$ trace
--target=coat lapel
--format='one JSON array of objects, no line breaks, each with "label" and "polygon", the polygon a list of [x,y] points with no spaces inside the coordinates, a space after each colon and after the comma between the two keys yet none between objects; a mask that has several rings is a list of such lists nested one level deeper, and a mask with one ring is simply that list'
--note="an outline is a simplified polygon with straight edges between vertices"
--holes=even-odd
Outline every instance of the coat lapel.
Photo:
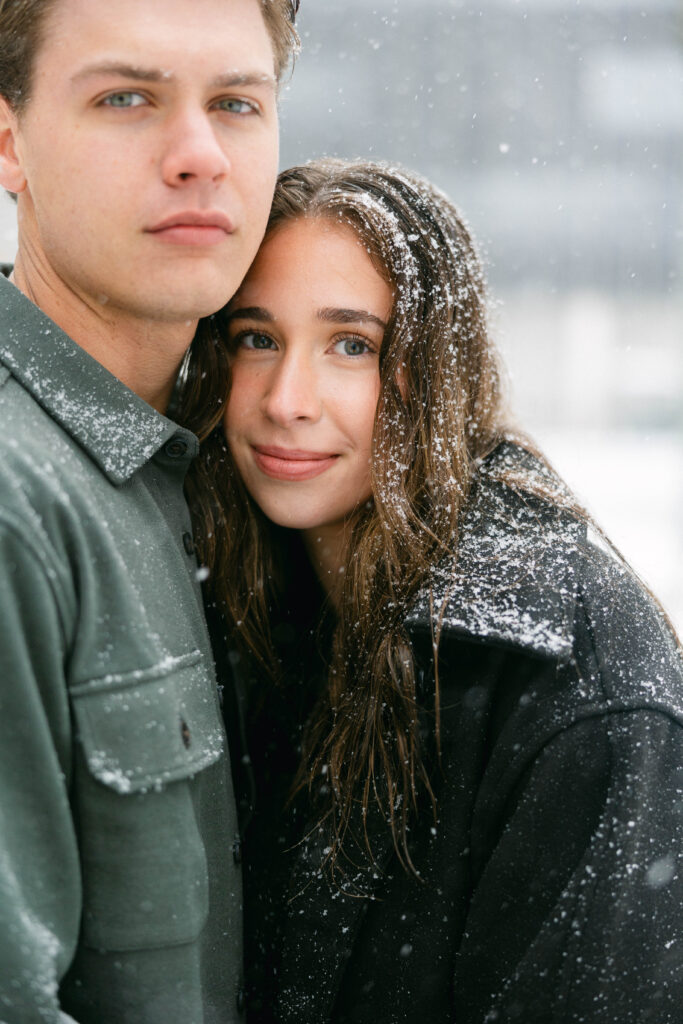
[{"label": "coat lapel", "polygon": [[[321,866],[325,858],[327,832],[317,827],[301,844],[293,874],[287,922],[285,929],[278,1001],[278,1020],[283,1024],[317,1024],[330,1019],[344,970],[369,903],[381,881],[383,871],[392,855],[393,847],[388,828],[380,821],[378,812],[367,830],[375,859],[374,867],[356,870],[351,864],[344,875],[332,880]],[[362,852],[359,848],[357,862],[362,863]]]}]

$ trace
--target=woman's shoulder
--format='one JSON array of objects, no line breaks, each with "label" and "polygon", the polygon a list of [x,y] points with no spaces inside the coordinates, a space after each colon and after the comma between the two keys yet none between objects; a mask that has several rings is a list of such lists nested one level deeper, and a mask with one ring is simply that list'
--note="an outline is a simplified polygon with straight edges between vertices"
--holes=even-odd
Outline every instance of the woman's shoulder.
[{"label": "woman's shoulder", "polygon": [[578,556],[587,539],[586,521],[572,512],[570,492],[542,457],[514,442],[504,441],[476,466],[469,497],[462,518],[456,551],[433,566],[429,577],[419,591],[406,619],[412,628],[428,625],[437,608],[444,630],[504,645],[527,647],[551,657],[567,657],[571,650],[570,633]]},{"label": "woman's shoulder", "polygon": [[682,661],[679,645],[658,604],[609,542],[595,529],[564,483],[539,453],[506,440],[478,465],[454,555],[437,564],[409,610],[406,623],[413,632],[432,628],[438,615],[444,639],[464,639],[525,652],[532,656],[581,666],[596,665],[613,700],[630,703],[655,694],[683,715]]}]

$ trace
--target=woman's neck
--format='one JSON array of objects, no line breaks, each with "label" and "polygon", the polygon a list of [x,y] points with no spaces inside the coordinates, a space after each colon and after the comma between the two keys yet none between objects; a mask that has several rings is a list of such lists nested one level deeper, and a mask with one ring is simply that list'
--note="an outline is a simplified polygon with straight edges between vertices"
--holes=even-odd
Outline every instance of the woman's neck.
[{"label": "woman's neck", "polygon": [[337,523],[300,531],[304,545],[319,581],[334,606],[338,607],[343,580],[343,575],[349,531],[347,524]]}]

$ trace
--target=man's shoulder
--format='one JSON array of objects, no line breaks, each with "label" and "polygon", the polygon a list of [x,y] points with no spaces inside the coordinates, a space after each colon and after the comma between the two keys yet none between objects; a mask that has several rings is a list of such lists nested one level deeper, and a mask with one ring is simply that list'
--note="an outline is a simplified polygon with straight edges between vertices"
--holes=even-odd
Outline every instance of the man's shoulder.
[{"label": "man's shoulder", "polygon": [[89,473],[86,455],[60,425],[4,366],[0,363],[0,515],[6,519],[12,514],[29,529],[34,516],[42,517],[45,510],[70,501],[69,492],[77,493],[83,490]]},{"label": "man's shoulder", "polygon": [[0,450],[11,460],[11,453],[33,448],[44,450],[57,439],[65,436],[63,429],[49,413],[12,373],[10,369],[0,362]]}]

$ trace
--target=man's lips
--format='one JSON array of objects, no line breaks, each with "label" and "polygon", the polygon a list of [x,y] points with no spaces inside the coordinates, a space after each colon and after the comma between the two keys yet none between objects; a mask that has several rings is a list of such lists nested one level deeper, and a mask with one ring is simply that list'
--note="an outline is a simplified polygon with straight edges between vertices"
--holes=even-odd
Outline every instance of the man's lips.
[{"label": "man's lips", "polygon": [[339,456],[335,453],[322,452],[294,449],[287,449],[271,446],[251,445],[254,460],[258,468],[266,475],[274,479],[295,481],[311,479],[323,473],[333,465]]},{"label": "man's lips", "polygon": [[146,233],[152,234],[164,241],[178,244],[201,245],[213,245],[225,240],[226,236],[231,235],[235,228],[227,215],[221,211],[183,211],[171,215],[161,221],[146,229]]}]

